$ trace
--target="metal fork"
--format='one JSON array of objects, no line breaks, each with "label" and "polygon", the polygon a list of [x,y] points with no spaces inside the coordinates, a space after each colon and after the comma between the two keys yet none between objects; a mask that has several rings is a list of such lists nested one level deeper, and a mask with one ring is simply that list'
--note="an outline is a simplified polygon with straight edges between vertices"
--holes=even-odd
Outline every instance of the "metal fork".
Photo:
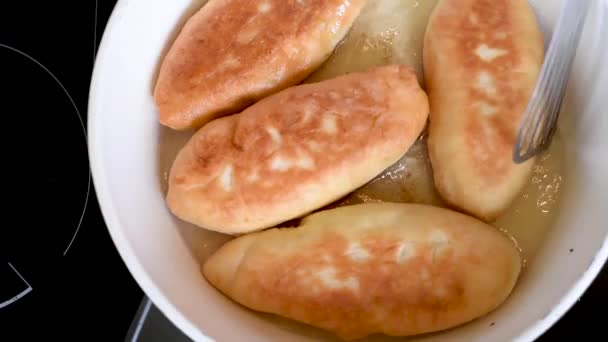
[{"label": "metal fork", "polygon": [[537,82],[518,130],[513,153],[513,159],[515,163],[522,163],[545,150],[550,144],[554,134],[568,80],[589,6],[593,0],[566,0],[560,14],[556,28],[553,35]]}]

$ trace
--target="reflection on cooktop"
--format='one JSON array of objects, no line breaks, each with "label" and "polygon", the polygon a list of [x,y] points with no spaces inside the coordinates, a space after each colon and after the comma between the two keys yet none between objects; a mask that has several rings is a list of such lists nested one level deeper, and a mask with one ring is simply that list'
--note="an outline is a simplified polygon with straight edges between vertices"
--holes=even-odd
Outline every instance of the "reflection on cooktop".
[{"label": "reflection on cooktop", "polygon": [[12,304],[33,290],[31,286],[12,264],[9,261],[5,267],[0,266],[3,271],[0,271],[2,281],[0,284],[0,295],[4,295],[4,298],[0,297],[0,309]]}]

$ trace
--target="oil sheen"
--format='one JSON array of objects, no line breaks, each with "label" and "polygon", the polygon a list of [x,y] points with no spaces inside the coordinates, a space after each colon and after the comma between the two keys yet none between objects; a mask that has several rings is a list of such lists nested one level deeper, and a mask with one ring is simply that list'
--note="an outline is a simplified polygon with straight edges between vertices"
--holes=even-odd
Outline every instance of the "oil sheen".
[{"label": "oil sheen", "polygon": [[[345,38],[326,62],[305,81],[310,83],[334,77],[348,72],[361,71],[373,66],[394,63],[402,63],[412,67],[416,70],[420,83],[424,86],[422,63],[422,44],[428,18],[438,0],[370,0]],[[529,263],[539,247],[553,222],[558,205],[562,186],[562,160],[563,142],[558,132],[551,146],[538,160],[529,181],[508,212],[492,224],[514,240],[521,252],[525,263]],[[434,186],[432,168],[427,154],[426,137],[424,132],[407,153],[396,163],[367,184],[331,206],[331,207],[369,202],[413,202],[445,206]],[[179,221],[180,233],[193,254],[202,265],[209,255],[232,237],[210,231]],[[161,127],[159,164],[160,172],[159,182],[164,193],[167,189],[167,179],[171,165],[180,148],[185,145],[193,132],[177,132]],[[334,335],[277,316],[259,313],[259,317],[274,323],[281,328],[315,340],[339,341]],[[402,341],[407,339],[375,335],[364,339],[368,341]]]},{"label": "oil sheen", "polygon": [[[345,38],[326,62],[304,82],[316,82],[349,72],[364,70],[372,66],[394,63],[407,64],[415,69],[422,85],[424,85],[422,65],[422,44],[428,18],[437,0],[370,0]],[[528,183],[506,214],[496,220],[493,224],[516,242],[526,262],[530,262],[553,222],[558,205],[562,183],[562,160],[563,142],[558,132],[550,148],[538,160]],[[366,185],[331,206],[370,202],[413,202],[445,206],[434,187],[432,171],[426,148],[426,135],[422,134],[420,138],[400,160]],[[180,231],[195,256],[202,262],[216,249],[231,238],[225,235],[211,232],[180,221]],[[167,188],[167,179],[171,164],[180,149],[194,132],[177,132],[161,127],[160,166],[160,184],[165,193]]]},{"label": "oil sheen", "polygon": [[[401,63],[413,67],[417,72],[420,83],[424,86],[422,63],[422,45],[428,19],[437,0],[370,0],[348,35],[325,64],[310,77],[308,81],[318,81],[348,72],[364,70],[371,66],[393,63]],[[532,176],[523,190],[507,212],[492,223],[515,241],[522,254],[524,263],[528,263],[535,253],[553,222],[558,204],[562,180],[562,152],[563,143],[558,131],[550,148],[537,160]],[[446,206],[434,188],[432,169],[426,146],[426,135],[424,134],[397,163],[363,187],[359,188],[336,205],[347,205],[356,203],[389,201],[394,202],[410,202]]]}]

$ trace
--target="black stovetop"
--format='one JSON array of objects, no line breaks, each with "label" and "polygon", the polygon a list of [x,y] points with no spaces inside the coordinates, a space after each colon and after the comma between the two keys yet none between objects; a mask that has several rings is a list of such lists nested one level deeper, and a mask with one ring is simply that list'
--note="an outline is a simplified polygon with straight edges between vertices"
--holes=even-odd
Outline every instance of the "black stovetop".
[{"label": "black stovetop", "polygon": [[[1,138],[4,155],[3,179],[9,190],[2,195],[11,204],[2,212],[6,222],[0,232],[0,340],[25,340],[28,335],[42,331],[48,339],[67,341],[97,339],[104,341],[132,340],[145,341],[188,341],[145,298],[120,258],[106,230],[89,176],[85,131],[89,85],[95,53],[115,0],[82,0],[76,1],[1,2],[0,7],[0,92],[5,131]],[[564,318],[540,340],[549,341],[583,337],[592,334],[607,335],[600,309],[608,307],[608,271],[606,268],[583,297]]]},{"label": "black stovetop", "polygon": [[112,243],[101,216],[89,176],[85,130],[89,85],[96,47],[115,1],[99,0],[97,33],[95,27],[95,0],[75,1],[0,1],[0,90],[2,119],[3,182],[9,190],[3,192],[4,201],[9,201],[2,213],[4,223],[0,233],[0,341],[20,341],[33,334],[41,332],[50,340],[88,340],[92,335],[103,341],[118,341],[124,339],[143,295],[124,265]]}]

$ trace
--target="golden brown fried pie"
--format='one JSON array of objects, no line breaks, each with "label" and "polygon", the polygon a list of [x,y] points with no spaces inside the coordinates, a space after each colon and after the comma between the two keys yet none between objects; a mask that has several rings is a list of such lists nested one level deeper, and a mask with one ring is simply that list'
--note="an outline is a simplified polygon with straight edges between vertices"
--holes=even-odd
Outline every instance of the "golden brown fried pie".
[{"label": "golden brown fried pie", "polygon": [[211,122],[198,131],[178,154],[170,172],[167,202],[173,213],[183,219],[208,229],[231,234],[249,232],[273,226],[316,210],[342,197],[371,180],[405,154],[424,128],[428,115],[428,99],[419,85],[414,71],[406,66],[390,65],[342,76],[322,82],[292,87],[266,98],[238,114],[221,118]]},{"label": "golden brown fried pie", "polygon": [[437,189],[447,202],[490,222],[506,210],[529,178],[534,159],[520,166],[512,161],[513,149],[518,126],[534,87],[543,61],[543,40],[534,14],[527,0],[440,0],[432,15],[426,32],[424,48],[424,71],[431,108],[428,145]]},{"label": "golden brown fried pie", "polygon": [[277,228],[240,237],[227,243],[208,259],[204,266],[204,275],[211,284],[233,300],[251,309],[283,316],[331,331],[345,339],[360,338],[373,333],[402,336],[438,331],[460,325],[492,311],[508,297],[518,278],[521,266],[519,253],[510,240],[495,228],[470,216],[442,208],[413,204],[382,203],[348,206],[316,213],[305,218],[298,228]]},{"label": "golden brown fried pie", "polygon": [[189,19],[171,47],[162,64],[154,93],[161,123],[175,129],[196,128],[221,115],[233,113],[272,93],[300,82],[329,56],[339,41],[343,38],[364,5],[366,0],[211,0]]}]

